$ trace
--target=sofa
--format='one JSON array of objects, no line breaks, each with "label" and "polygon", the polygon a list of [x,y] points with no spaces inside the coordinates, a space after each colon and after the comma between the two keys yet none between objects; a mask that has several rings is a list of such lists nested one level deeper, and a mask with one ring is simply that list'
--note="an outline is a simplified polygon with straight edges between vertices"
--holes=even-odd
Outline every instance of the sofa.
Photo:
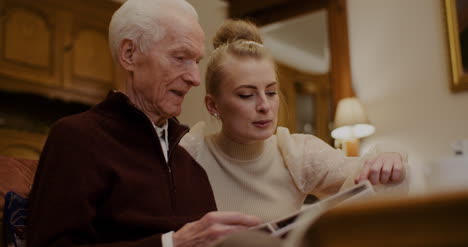
[{"label": "sofa", "polygon": [[26,159],[9,157],[5,156],[0,156],[0,224],[0,246],[4,246],[5,241],[3,219],[4,199],[7,192],[12,191],[23,197],[27,197],[32,185],[38,161],[34,160],[30,160]]}]

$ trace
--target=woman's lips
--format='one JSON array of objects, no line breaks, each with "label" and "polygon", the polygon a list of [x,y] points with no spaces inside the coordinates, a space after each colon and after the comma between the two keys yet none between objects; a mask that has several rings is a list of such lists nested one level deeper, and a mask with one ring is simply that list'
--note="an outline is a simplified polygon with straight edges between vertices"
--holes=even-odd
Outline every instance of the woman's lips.
[{"label": "woman's lips", "polygon": [[253,122],[254,126],[256,126],[258,128],[264,128],[269,127],[272,123],[272,121],[270,120],[260,120],[262,121],[257,121]]}]

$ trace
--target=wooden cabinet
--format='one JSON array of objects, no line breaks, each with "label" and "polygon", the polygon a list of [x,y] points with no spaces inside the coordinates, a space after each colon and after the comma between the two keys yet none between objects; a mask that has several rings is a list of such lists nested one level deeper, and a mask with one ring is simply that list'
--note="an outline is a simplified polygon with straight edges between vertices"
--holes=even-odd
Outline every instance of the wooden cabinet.
[{"label": "wooden cabinet", "polygon": [[119,85],[119,78],[111,57],[108,45],[107,35],[108,25],[113,12],[119,7],[119,3],[103,0],[98,1],[88,0],[71,1],[55,0],[0,0],[0,90],[27,92],[34,93],[70,101],[77,101],[89,104],[94,104],[104,97],[108,90],[115,88]]},{"label": "wooden cabinet", "polygon": [[[57,42],[60,38],[56,29],[57,17],[53,9],[38,5],[39,6],[25,5],[20,3],[20,1],[8,1],[5,6],[2,15],[0,30],[0,46],[1,50],[0,57],[0,74],[16,79],[28,81],[36,85],[53,86],[59,86],[60,78],[60,74],[58,61],[60,51]],[[5,84],[3,79],[1,85]],[[18,84],[21,82],[17,82],[13,84]]]},{"label": "wooden cabinet", "polygon": [[330,111],[331,105],[331,94],[330,77],[329,73],[321,74],[313,74],[300,71],[283,64],[277,63],[278,79],[280,83],[280,87],[284,100],[281,101],[279,115],[279,125],[287,127],[292,133],[301,133],[312,134],[320,138],[324,141],[330,144],[332,143],[329,126],[331,119]]},{"label": "wooden cabinet", "polygon": [[33,133],[25,131],[21,131],[9,129],[4,129],[0,128],[0,155],[5,156],[38,160],[42,149],[46,139],[46,135],[37,133]]}]

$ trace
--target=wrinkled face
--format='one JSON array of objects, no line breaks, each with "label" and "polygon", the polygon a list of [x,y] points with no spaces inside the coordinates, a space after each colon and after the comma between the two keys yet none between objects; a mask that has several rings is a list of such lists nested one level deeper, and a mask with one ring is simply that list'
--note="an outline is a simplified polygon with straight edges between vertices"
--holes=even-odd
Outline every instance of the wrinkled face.
[{"label": "wrinkled face", "polygon": [[192,86],[198,86],[200,83],[200,76],[198,64],[204,53],[204,34],[198,22],[194,19],[179,19],[177,20],[168,19],[165,23],[167,28],[165,37],[161,40],[156,42],[145,51],[143,52],[136,51],[134,55],[135,64],[133,74],[133,82],[130,86],[134,96],[134,103],[141,108],[144,112],[152,117],[158,117],[162,119],[167,119],[179,115],[181,111],[181,107],[184,97]]},{"label": "wrinkled face", "polygon": [[223,66],[223,71],[224,79],[221,83],[219,90],[219,95],[215,97],[216,108],[222,122],[222,130],[224,134],[234,141],[246,144],[264,140],[273,135],[276,129],[279,100],[278,92],[279,88],[273,63],[267,59],[256,59],[252,58],[240,59],[229,57]]}]

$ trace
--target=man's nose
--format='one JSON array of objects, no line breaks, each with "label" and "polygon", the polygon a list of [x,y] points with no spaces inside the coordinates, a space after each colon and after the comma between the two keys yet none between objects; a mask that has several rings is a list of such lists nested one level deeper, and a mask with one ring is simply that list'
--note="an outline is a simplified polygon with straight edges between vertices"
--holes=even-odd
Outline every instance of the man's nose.
[{"label": "man's nose", "polygon": [[187,68],[187,72],[183,75],[183,80],[189,83],[193,86],[199,86],[201,82],[201,79],[200,72],[198,64],[194,63],[193,63]]}]

